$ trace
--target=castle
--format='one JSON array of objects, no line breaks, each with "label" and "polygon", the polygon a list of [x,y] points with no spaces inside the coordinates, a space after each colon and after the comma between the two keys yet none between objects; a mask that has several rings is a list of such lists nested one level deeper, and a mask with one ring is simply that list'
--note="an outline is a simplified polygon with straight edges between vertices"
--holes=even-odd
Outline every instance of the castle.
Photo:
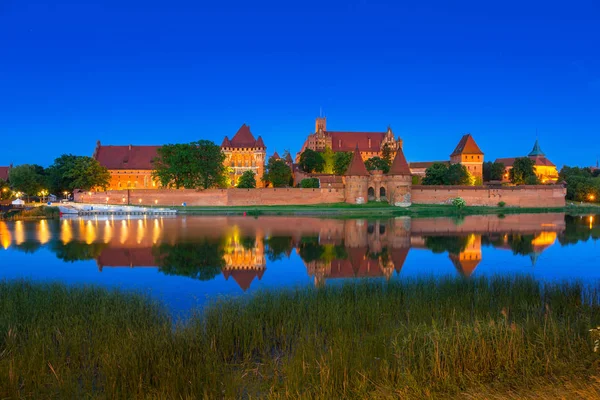
[{"label": "castle", "polygon": [[[537,139],[536,140],[533,149],[527,156],[529,158],[534,162],[534,170],[540,182],[545,184],[548,183],[555,183],[558,181],[559,175],[556,165],[550,161],[542,150]],[[518,157],[513,157],[509,158],[500,158],[496,159],[496,163],[501,163],[505,166],[505,171],[503,175],[503,181],[509,181],[510,171],[513,167],[515,161]]]}]

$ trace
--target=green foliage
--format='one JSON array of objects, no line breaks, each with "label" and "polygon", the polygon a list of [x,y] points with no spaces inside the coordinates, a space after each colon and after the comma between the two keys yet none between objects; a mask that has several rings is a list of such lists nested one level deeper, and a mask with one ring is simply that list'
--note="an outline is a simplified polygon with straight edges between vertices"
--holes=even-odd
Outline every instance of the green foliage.
[{"label": "green foliage", "polygon": [[53,164],[46,170],[50,192],[59,195],[66,191],[71,193],[76,189],[87,191],[95,187],[99,187],[104,189],[109,186],[110,178],[110,174],[107,169],[92,157],[84,156],[78,156],[70,154],[65,154],[55,159]]},{"label": "green foliage", "polygon": [[425,239],[425,247],[429,248],[433,253],[440,254],[446,252],[452,254],[457,255],[465,250],[467,246],[468,242],[468,236],[426,236]]},{"label": "green foliage", "polygon": [[256,188],[256,174],[252,171],[248,170],[243,173],[240,177],[238,181],[237,187],[240,188],[250,189],[251,188]]},{"label": "green foliage", "polygon": [[392,153],[393,149],[389,143],[386,143],[383,147],[382,152],[382,156],[381,158],[386,162],[388,166],[391,166],[393,160],[392,159]]},{"label": "green foliage", "polygon": [[301,170],[307,173],[320,173],[324,171],[325,165],[325,160],[320,153],[310,149],[306,149],[305,151],[301,153],[299,162],[299,166]]},{"label": "green foliage", "polygon": [[536,185],[540,184],[539,178],[535,175],[530,175],[525,178],[525,180],[524,184],[527,185]]},{"label": "green foliage", "polygon": [[462,209],[463,208],[467,205],[465,200],[459,197],[452,199],[452,205],[458,209]]},{"label": "green foliage", "polygon": [[173,275],[184,276],[199,280],[211,280],[221,273],[222,268],[225,266],[223,247],[218,243],[206,240],[202,242],[186,243],[180,243],[173,245],[164,243],[153,248],[153,253],[159,267],[159,271],[167,275]]},{"label": "green foliage", "polygon": [[453,164],[449,166],[443,163],[434,163],[431,167],[427,168],[425,177],[423,178],[422,185],[467,185],[471,183],[471,177],[466,168],[466,167],[461,164]]},{"label": "green foliage", "polygon": [[9,181],[14,191],[21,192],[27,196],[36,195],[46,184],[46,178],[43,174],[43,168],[40,172],[41,167],[34,165],[24,164],[12,168],[9,173]]},{"label": "green foliage", "polygon": [[496,181],[502,181],[505,170],[505,167],[503,163],[493,162],[489,161],[483,163],[483,182]]},{"label": "green foliage", "polygon": [[9,199],[12,197],[12,193],[10,189],[10,187],[8,183],[1,179],[0,180],[0,200],[4,200]]},{"label": "green foliage", "polygon": [[50,248],[57,258],[66,262],[74,262],[79,261],[94,260],[98,258],[102,252],[109,244],[98,242],[91,243],[89,244],[83,241],[79,241],[75,240],[64,243],[60,240],[52,241]]},{"label": "green foliage", "polygon": [[323,170],[323,173],[328,174],[334,174],[335,163],[335,159],[336,153],[333,152],[331,148],[327,147],[326,147],[324,151],[321,154],[325,162]]},{"label": "green foliage", "polygon": [[336,152],[334,157],[334,161],[333,174],[340,176],[344,175],[350,164],[352,160],[353,154],[352,152]]},{"label": "green foliage", "polygon": [[570,167],[566,166],[561,169],[559,176],[559,180],[566,182],[567,193],[566,197],[568,200],[581,201],[589,201],[596,202],[600,201],[600,177],[595,177],[591,170],[587,168]]},{"label": "green foliage", "polygon": [[263,181],[275,187],[284,187],[288,186],[292,177],[292,173],[290,167],[282,160],[278,160],[270,159],[267,166],[266,171],[263,177]]},{"label": "green foliage", "polygon": [[414,174],[411,178],[412,185],[419,185],[421,183],[420,180],[419,176],[415,175]]},{"label": "green foliage", "polygon": [[300,183],[300,187],[303,188],[319,188],[319,179],[317,178],[304,178]]},{"label": "green foliage", "polygon": [[497,205],[502,208],[506,206],[506,203],[503,201],[499,201]]},{"label": "green foliage", "polygon": [[265,253],[269,261],[276,261],[282,259],[284,254],[285,255],[290,253],[293,247],[292,238],[291,236],[272,236],[264,240],[266,247]]},{"label": "green foliage", "polygon": [[383,173],[385,173],[389,172],[390,166],[390,165],[387,161],[382,158],[375,156],[365,161],[365,166],[369,171],[378,170],[383,171]]},{"label": "green foliage", "polygon": [[201,140],[187,144],[169,144],[158,149],[158,157],[153,161],[154,169],[152,176],[160,181],[162,186],[167,187],[194,189],[206,189],[227,186],[227,169],[224,165],[225,157],[220,147],[211,141]]},{"label": "green foliage", "polygon": [[534,161],[527,157],[516,158],[512,168],[509,173],[510,181],[514,184],[518,185],[527,184],[526,181],[532,182],[534,176],[537,179],[535,172],[534,165]]}]

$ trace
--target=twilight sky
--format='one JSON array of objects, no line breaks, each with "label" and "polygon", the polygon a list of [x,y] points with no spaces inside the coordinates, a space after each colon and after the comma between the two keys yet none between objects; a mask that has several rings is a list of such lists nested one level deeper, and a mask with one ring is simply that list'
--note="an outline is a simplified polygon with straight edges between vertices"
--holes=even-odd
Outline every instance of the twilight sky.
[{"label": "twilight sky", "polygon": [[541,147],[555,164],[593,165],[600,154],[600,1],[473,1],[385,0],[303,1],[93,0],[0,0],[0,164],[38,163],[45,166],[62,153],[92,155],[97,139],[106,144],[160,144],[209,139],[220,144],[225,134],[231,138],[243,122],[249,124],[255,136],[262,135],[269,152],[298,151],[322,107],[330,130],[384,131],[388,125],[403,139],[408,161],[447,159],[463,133],[471,132],[488,159],[525,155],[531,150],[538,130]]}]

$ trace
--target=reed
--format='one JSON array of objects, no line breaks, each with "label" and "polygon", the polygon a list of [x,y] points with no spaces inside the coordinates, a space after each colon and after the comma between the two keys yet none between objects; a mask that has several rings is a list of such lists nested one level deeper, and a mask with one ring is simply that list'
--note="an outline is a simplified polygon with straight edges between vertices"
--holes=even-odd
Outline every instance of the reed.
[{"label": "reed", "polygon": [[184,321],[174,321],[164,307],[144,295],[92,288],[26,282],[0,282],[0,396],[4,398],[329,398],[413,398],[470,395],[485,387],[485,393],[502,393],[503,389],[526,390],[545,382],[562,385],[572,381],[585,382],[597,374],[600,361],[589,330],[600,325],[599,290],[579,284],[541,284],[530,278],[494,278],[471,279],[429,279],[382,282],[370,281],[332,286],[316,290],[308,288],[262,292],[248,298],[223,298],[215,300]]}]

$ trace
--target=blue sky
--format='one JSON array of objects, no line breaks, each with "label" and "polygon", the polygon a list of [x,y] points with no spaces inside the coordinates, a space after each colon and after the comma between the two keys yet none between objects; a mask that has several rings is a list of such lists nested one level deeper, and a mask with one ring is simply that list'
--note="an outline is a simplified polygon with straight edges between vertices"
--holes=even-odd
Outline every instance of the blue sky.
[{"label": "blue sky", "polygon": [[0,165],[26,163],[49,164],[62,153],[91,154],[98,139],[105,144],[158,144],[210,139],[220,144],[224,135],[232,136],[243,122],[249,124],[254,134],[263,136],[269,152],[298,151],[321,108],[328,117],[328,129],[384,131],[389,124],[404,141],[408,161],[446,159],[464,132],[471,132],[488,159],[523,155],[531,151],[537,130],[542,148],[556,164],[594,165],[600,152],[600,1],[489,2],[403,1],[265,1],[121,0],[0,0]]}]

